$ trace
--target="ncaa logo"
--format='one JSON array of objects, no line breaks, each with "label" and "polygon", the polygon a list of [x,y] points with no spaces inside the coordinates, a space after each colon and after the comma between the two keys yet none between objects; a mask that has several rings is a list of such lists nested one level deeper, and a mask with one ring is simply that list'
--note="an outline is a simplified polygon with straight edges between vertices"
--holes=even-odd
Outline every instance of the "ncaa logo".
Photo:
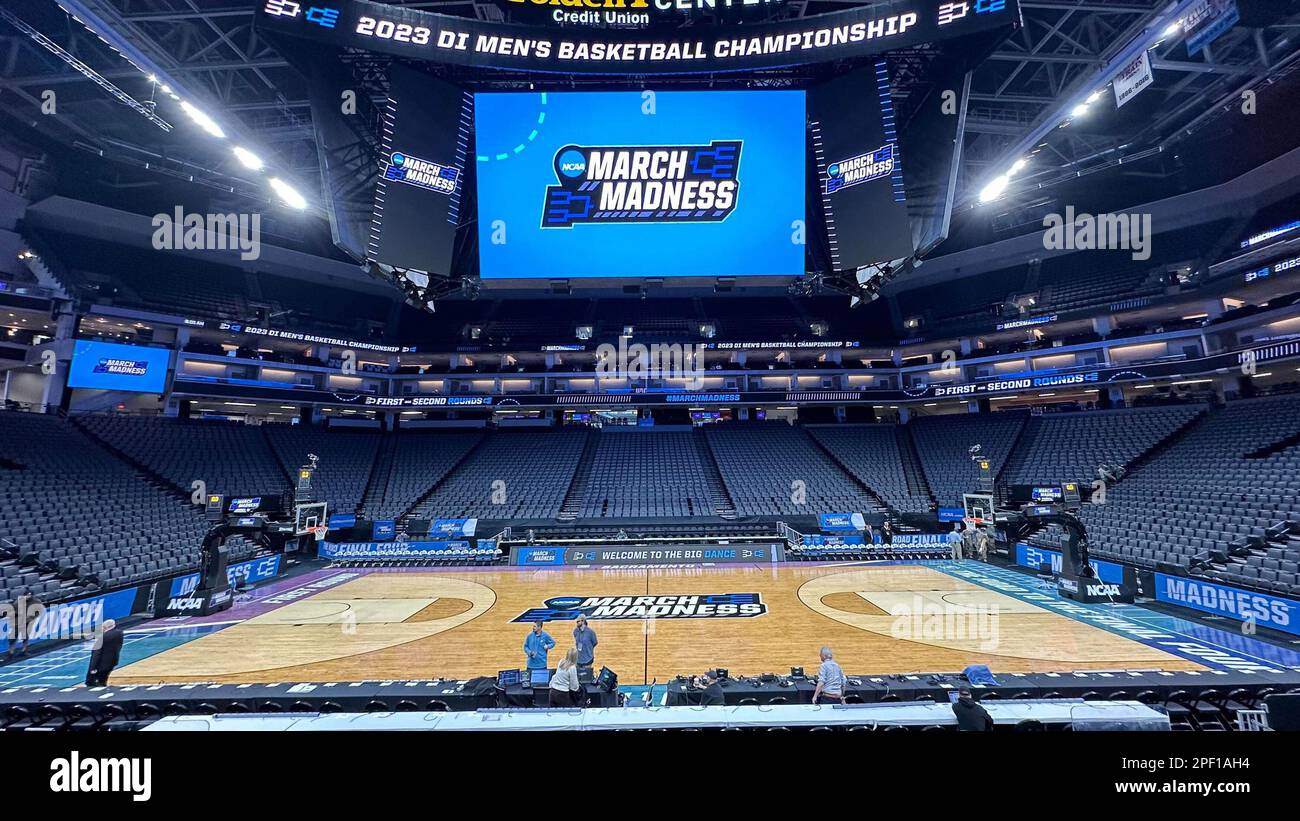
[{"label": "ncaa logo", "polygon": [[833,177],[839,176],[840,172],[840,168],[838,163],[834,163],[829,166],[828,171],[828,176]]},{"label": "ncaa logo", "polygon": [[392,154],[391,163],[393,166],[400,167],[404,165],[406,158],[404,154],[396,152]]},{"label": "ncaa logo", "polygon": [[544,605],[549,608],[559,610],[570,610],[576,608],[582,603],[583,599],[578,597],[557,597],[545,600]]},{"label": "ncaa logo", "polygon": [[557,158],[558,171],[565,177],[576,178],[583,176],[587,168],[586,158],[581,151],[570,148],[562,151]]}]

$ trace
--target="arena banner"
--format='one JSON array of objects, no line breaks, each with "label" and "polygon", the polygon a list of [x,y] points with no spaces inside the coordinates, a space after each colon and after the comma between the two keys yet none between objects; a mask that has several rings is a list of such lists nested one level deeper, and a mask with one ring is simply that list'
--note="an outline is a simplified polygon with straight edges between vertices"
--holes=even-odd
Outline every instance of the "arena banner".
[{"label": "arena banner", "polygon": [[821,530],[830,532],[839,531],[865,530],[866,525],[864,516],[860,513],[821,513],[819,517],[819,526]]},{"label": "arena banner", "polygon": [[320,543],[318,554],[321,558],[340,560],[391,560],[436,558],[451,553],[463,553],[468,555],[472,548],[468,541],[456,540],[438,540],[434,541],[380,541],[362,542]]},{"label": "arena banner", "polygon": [[25,616],[29,619],[28,642],[32,645],[48,641],[92,638],[95,629],[107,619],[122,619],[137,611],[137,592],[143,588],[132,587],[125,589],[72,601],[41,606],[29,614],[16,613],[9,601],[0,607],[0,652],[6,652],[15,633],[16,621]]},{"label": "arena banner", "polygon": [[1155,600],[1221,616],[1300,636],[1300,601],[1258,592],[1245,590],[1192,577],[1173,576],[1156,572],[1155,577]]},{"label": "arena banner", "polygon": [[865,544],[864,536],[859,533],[840,535],[818,534],[804,534],[799,542],[805,546],[840,546],[861,545]]},{"label": "arena banner", "polygon": [[[1016,564],[1028,568],[1039,569],[1042,564],[1050,562],[1053,574],[1059,574],[1062,569],[1063,561],[1061,552],[1023,543],[1017,543],[1015,553]],[[1099,580],[1110,584],[1123,584],[1124,566],[1118,563],[1096,559],[1090,559],[1090,563],[1096,572]]]},{"label": "arena banner", "polygon": [[974,398],[1028,390],[1067,387],[1096,387],[1175,376],[1185,377],[1227,369],[1236,370],[1251,359],[1258,364],[1300,357],[1300,341],[1294,340],[1192,359],[1109,368],[1003,377],[986,381],[948,385],[918,385],[900,390],[878,389],[651,393],[529,394],[452,396],[420,394],[391,396],[289,387],[246,381],[207,379],[186,375],[173,380],[173,395],[183,395],[257,398],[396,410],[403,409],[447,410],[464,408],[521,407],[585,407],[594,404],[635,406],[697,404],[806,404],[928,400],[938,398]]},{"label": "arena banner", "polygon": [[515,566],[544,567],[584,566],[588,567],[637,565],[643,566],[698,564],[763,563],[784,561],[784,552],[780,544],[654,544],[648,545],[629,543],[616,545],[582,546],[536,546],[516,547],[511,549],[511,564]]},{"label": "arena banner", "polygon": [[965,509],[961,507],[939,507],[937,511],[937,517],[939,522],[958,522],[965,520]]},{"label": "arena banner", "polygon": [[462,519],[436,519],[430,525],[428,532],[429,536],[448,537],[471,537],[475,535],[477,529],[478,519],[474,518]]},{"label": "arena banner", "polygon": [[[514,70],[599,74],[684,74],[764,69],[858,57],[1018,25],[1020,20],[1018,0],[890,0],[856,8],[778,22],[694,27],[647,31],[614,29],[584,31],[483,21],[358,0],[260,0],[256,26],[263,32],[304,38],[338,47],[390,54],[407,59]],[[660,0],[617,0],[631,7]]]},{"label": "arena banner", "polygon": [[937,546],[948,547],[947,532],[943,533],[904,533],[896,534],[892,537],[891,546]]},{"label": "arena banner", "polygon": [[[237,587],[241,584],[252,585],[274,578],[280,574],[282,557],[279,553],[231,564],[227,568],[227,576],[231,587]],[[197,588],[201,575],[196,572],[158,583],[165,586],[165,595],[172,597],[187,596]]]}]

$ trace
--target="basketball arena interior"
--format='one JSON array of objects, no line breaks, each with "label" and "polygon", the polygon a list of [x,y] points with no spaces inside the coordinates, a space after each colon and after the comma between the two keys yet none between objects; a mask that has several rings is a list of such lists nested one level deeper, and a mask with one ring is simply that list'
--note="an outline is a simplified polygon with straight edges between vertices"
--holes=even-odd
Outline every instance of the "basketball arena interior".
[{"label": "basketball arena interior", "polygon": [[1300,8],[1295,0],[482,0],[5,0],[0,26],[0,731],[208,731],[353,729],[1009,732],[1115,729],[1247,736],[1300,727]]}]

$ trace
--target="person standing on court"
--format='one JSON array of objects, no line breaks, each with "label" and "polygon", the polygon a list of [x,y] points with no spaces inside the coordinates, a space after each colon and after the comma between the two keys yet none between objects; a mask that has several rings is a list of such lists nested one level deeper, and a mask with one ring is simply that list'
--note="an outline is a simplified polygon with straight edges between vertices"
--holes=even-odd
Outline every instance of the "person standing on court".
[{"label": "person standing on court", "polygon": [[578,706],[578,696],[581,688],[578,676],[578,648],[571,648],[565,655],[558,664],[556,672],[552,677],[549,684],[549,705],[553,707],[567,707]]},{"label": "person standing on court", "polygon": [[591,669],[594,664],[594,650],[598,643],[597,637],[593,629],[589,627],[585,615],[580,615],[577,620],[576,626],[573,633],[577,655],[577,662],[579,669]]},{"label": "person standing on court", "polygon": [[20,657],[28,653],[30,636],[44,611],[44,607],[40,597],[27,591],[18,596],[13,605],[13,617],[10,631],[11,635],[7,655],[8,660]]},{"label": "person standing on court", "polygon": [[960,522],[956,522],[953,529],[947,534],[946,539],[950,547],[952,560],[958,560],[962,559],[962,549],[963,541],[962,526]]},{"label": "person standing on court", "polygon": [[884,545],[891,545],[894,533],[892,524],[889,519],[885,519],[881,529],[882,541]]},{"label": "person standing on court", "polygon": [[85,684],[89,687],[98,687],[107,686],[108,678],[118,663],[124,639],[124,631],[120,629],[114,619],[106,619],[97,630]]},{"label": "person standing on court", "polygon": [[550,649],[554,648],[556,643],[552,637],[543,630],[543,621],[536,621],[525,639],[523,646],[526,656],[526,669],[531,670],[540,670],[548,668],[547,656]]},{"label": "person standing on court", "polygon": [[820,649],[821,663],[818,674],[818,681],[812,697],[812,704],[818,704],[821,698],[831,702],[843,703],[846,680],[841,667],[833,658],[832,648],[823,645]]}]

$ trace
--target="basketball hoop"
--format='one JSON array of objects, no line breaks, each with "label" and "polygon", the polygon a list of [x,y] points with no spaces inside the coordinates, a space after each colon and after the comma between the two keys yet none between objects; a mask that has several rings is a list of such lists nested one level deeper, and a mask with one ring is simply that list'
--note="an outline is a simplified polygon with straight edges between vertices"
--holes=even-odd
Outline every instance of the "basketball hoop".
[{"label": "basketball hoop", "polygon": [[319,526],[308,530],[314,536],[315,540],[319,542],[325,539],[328,528],[325,526]]}]

